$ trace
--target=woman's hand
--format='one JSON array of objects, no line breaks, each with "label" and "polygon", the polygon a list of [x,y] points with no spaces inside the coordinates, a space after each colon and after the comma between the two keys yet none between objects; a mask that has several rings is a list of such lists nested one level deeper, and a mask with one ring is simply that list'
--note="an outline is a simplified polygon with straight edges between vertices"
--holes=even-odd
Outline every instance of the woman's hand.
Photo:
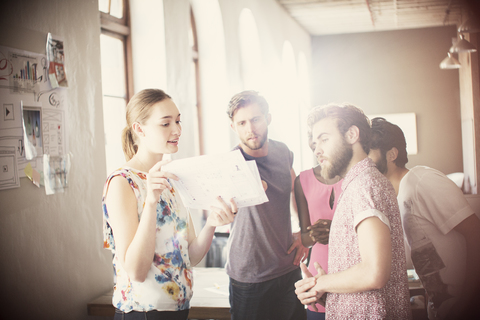
[{"label": "woman's hand", "polygon": [[156,163],[149,171],[147,175],[147,190],[146,203],[156,203],[158,202],[163,191],[166,189],[173,190],[168,180],[169,179],[180,180],[177,176],[171,173],[167,172],[161,171],[161,167],[166,164],[172,160],[163,160]]},{"label": "woman's hand", "polygon": [[238,210],[237,206],[234,200],[230,198],[230,207],[219,195],[217,198],[217,206],[211,206],[211,210],[206,222],[208,225],[216,227],[225,225],[230,223],[234,221],[235,215]]},{"label": "woman's hand", "polygon": [[307,227],[308,232],[309,230],[309,235],[311,239],[315,242],[326,245],[329,241],[329,236],[330,228],[332,220],[324,219],[319,219],[312,225]]}]

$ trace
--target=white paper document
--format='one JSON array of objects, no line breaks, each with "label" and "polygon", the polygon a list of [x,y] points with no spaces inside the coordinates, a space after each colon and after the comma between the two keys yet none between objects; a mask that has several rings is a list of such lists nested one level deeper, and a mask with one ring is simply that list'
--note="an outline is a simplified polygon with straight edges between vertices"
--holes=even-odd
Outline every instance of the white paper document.
[{"label": "white paper document", "polygon": [[225,154],[200,156],[173,161],[162,167],[163,171],[170,172],[176,175],[180,180],[176,181],[171,179],[169,181],[181,197],[185,206],[191,208],[209,210],[212,205],[216,205],[216,197],[221,196],[228,204],[230,197],[234,199],[238,208],[256,205],[269,201],[263,189],[259,173],[255,161],[246,161],[239,150],[236,150]]}]

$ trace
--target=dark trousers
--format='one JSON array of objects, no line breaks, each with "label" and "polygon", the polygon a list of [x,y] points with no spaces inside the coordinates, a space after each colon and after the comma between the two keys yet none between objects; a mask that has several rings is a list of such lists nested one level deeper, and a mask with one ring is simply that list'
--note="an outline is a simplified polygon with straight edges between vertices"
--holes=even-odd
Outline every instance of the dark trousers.
[{"label": "dark trousers", "polygon": [[115,309],[115,313],[114,320],[186,320],[188,317],[189,309],[180,311],[158,311],[154,310],[145,312],[131,311],[127,313],[117,309]]},{"label": "dark trousers", "polygon": [[277,278],[267,281],[259,283],[243,283],[230,278],[230,312],[233,320],[306,320],[306,312],[304,307],[298,299],[295,293],[295,282],[301,279],[301,269],[297,269]]},{"label": "dark trousers", "polygon": [[310,309],[306,309],[307,313],[307,320],[325,320],[325,313],[322,312],[322,313],[309,310]]}]

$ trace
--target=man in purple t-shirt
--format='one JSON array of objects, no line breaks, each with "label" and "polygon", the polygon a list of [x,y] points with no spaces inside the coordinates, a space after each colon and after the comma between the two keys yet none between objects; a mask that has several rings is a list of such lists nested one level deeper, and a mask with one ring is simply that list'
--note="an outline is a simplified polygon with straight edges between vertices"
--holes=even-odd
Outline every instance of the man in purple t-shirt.
[{"label": "man in purple t-shirt", "polygon": [[296,214],[295,204],[290,208],[295,173],[292,167],[294,154],[281,142],[268,139],[268,126],[271,120],[266,100],[255,91],[245,91],[233,96],[226,111],[231,121],[231,127],[239,137],[240,143],[235,149],[239,149],[246,160],[255,160],[267,196],[269,201],[260,205],[240,208],[233,223],[227,245],[229,249],[226,270],[230,278],[230,311],[233,320],[306,320],[306,312],[304,307],[296,297],[294,283],[301,279],[300,261],[309,251],[301,244],[300,233],[292,234],[291,221],[291,213]]},{"label": "man in purple t-shirt", "polygon": [[331,226],[329,242],[328,274],[317,264],[318,275],[313,278],[304,264],[301,269],[307,274],[307,278],[296,283],[296,292],[302,304],[310,304],[322,301],[326,292],[326,319],[407,319],[411,317],[409,302],[409,296],[402,228],[399,210],[394,189],[387,179],[377,170],[372,160],[368,156],[371,131],[370,122],[361,109],[350,105],[329,105],[315,108],[309,113],[308,124],[311,130],[315,147],[314,153],[322,169],[321,175],[326,178],[332,178],[338,175],[343,177],[342,190]]}]

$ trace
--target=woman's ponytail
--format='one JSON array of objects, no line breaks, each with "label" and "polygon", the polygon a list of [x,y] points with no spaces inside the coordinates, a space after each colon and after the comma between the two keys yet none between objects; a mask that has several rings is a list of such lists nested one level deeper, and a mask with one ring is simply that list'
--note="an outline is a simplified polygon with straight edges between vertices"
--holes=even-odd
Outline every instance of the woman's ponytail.
[{"label": "woman's ponytail", "polygon": [[123,129],[122,134],[122,145],[124,154],[126,161],[129,161],[135,155],[138,148],[135,143],[133,137],[131,129],[131,127],[127,126]]}]

